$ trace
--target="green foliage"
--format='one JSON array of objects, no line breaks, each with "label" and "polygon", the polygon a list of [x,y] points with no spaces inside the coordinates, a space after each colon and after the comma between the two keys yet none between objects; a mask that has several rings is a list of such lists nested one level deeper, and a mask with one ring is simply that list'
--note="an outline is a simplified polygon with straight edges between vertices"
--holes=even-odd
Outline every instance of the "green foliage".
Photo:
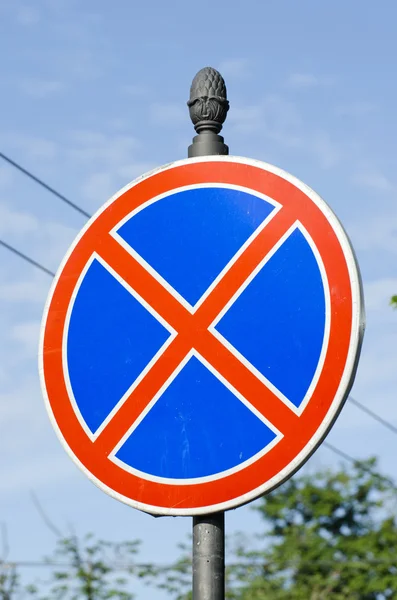
[{"label": "green foliage", "polygon": [[159,589],[167,591],[175,600],[191,600],[192,596],[191,590],[192,578],[191,545],[181,544],[178,546],[182,553],[182,557],[172,566],[167,566],[153,567],[149,573],[148,569],[144,574],[147,584],[154,586]]},{"label": "green foliage", "polygon": [[[253,540],[239,535],[229,558],[226,572],[227,598],[231,600],[384,600],[397,597],[397,525],[394,512],[396,488],[391,480],[377,473],[375,459],[336,471],[326,470],[310,475],[295,476],[285,484],[262,499],[256,509],[263,519],[264,531]],[[185,557],[163,575],[159,585],[168,590],[175,600],[189,599],[191,560],[185,550]]]},{"label": "green foliage", "polygon": [[[393,482],[376,471],[376,461],[372,459],[337,471],[325,470],[309,475],[295,476],[278,489],[261,499],[256,508],[263,521],[263,531],[252,538],[239,534],[230,550],[226,576],[228,600],[385,600],[397,598],[397,522],[395,512],[396,488]],[[191,545],[181,547],[183,557],[173,566],[138,565],[134,560],[138,549],[138,542],[115,543],[98,540],[90,535],[82,539],[75,537],[59,538],[54,554],[47,560],[50,578],[36,586],[22,589],[14,566],[0,562],[0,600],[14,600],[29,597],[39,600],[132,600],[133,576],[166,591],[176,600],[191,600]]]},{"label": "green foliage", "polygon": [[0,562],[0,600],[12,600],[20,590],[20,584],[18,575],[15,566],[4,562]]},{"label": "green foliage", "polygon": [[318,600],[325,598],[336,600],[381,600],[397,597],[397,525],[391,502],[396,490],[392,481],[374,472],[375,460],[357,464],[349,470],[343,469],[337,472],[323,471],[316,474],[292,478],[283,486],[263,499],[258,509],[266,525],[266,533],[260,537],[265,549],[250,556],[245,547],[240,546],[237,554],[243,562],[235,576],[235,599],[244,600]]},{"label": "green foliage", "polygon": [[[134,567],[131,560],[137,552],[138,542],[131,542],[115,543],[107,541],[97,540],[91,535],[87,535],[82,541],[75,536],[59,539],[54,555],[48,560],[49,565],[56,564],[61,565],[52,571],[51,579],[44,587],[42,583],[41,588],[45,587],[50,590],[44,594],[31,586],[30,593],[38,600],[132,600],[133,594],[125,589],[132,583],[128,575],[134,573]],[[123,572],[128,576],[118,577],[119,572]]]},{"label": "green foliage", "polygon": [[390,303],[393,308],[397,309],[397,295],[395,295],[391,297],[391,299]]}]

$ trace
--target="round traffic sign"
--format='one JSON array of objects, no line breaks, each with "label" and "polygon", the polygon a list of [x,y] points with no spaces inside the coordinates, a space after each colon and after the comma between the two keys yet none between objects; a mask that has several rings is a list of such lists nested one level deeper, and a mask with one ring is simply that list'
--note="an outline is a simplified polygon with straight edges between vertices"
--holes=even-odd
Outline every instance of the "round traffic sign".
[{"label": "round traffic sign", "polygon": [[363,306],[358,268],[346,234],[326,203],[312,190],[292,176],[271,165],[243,158],[217,156],[178,161],[137,179],[118,193],[89,221],[70,248],[54,280],[45,311],[40,352],[40,371],[48,412],[59,437],[72,459],[100,488],[121,501],[152,514],[191,515],[237,507],[270,490],[294,473],[322,441],[339,413],[353,382],[364,328]]}]

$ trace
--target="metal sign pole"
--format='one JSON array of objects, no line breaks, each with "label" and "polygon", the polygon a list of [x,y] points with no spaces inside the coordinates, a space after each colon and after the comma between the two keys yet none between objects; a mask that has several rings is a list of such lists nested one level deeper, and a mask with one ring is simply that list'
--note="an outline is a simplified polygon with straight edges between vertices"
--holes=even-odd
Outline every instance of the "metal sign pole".
[{"label": "metal sign pole", "polygon": [[[188,158],[212,155],[226,155],[230,152],[220,133],[229,108],[225,83],[221,75],[215,69],[207,67],[198,72],[192,82],[188,104],[191,118],[197,133],[188,150]],[[193,600],[225,600],[225,512],[220,512],[207,515],[193,517]]]},{"label": "metal sign pole", "polygon": [[213,514],[193,517],[193,600],[224,600],[225,596],[225,536],[224,523],[225,512],[221,512]]}]

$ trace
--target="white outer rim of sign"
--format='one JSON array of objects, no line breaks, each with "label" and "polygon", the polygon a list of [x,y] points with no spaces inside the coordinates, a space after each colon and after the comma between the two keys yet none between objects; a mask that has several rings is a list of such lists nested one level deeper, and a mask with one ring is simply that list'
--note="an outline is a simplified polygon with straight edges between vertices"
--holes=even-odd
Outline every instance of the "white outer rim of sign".
[{"label": "white outer rim of sign", "polygon": [[[337,217],[326,203],[315,191],[291,174],[273,165],[258,160],[235,156],[206,156],[176,161],[155,169],[135,179],[110,198],[88,221],[76,237],[63,259],[56,273],[44,308],[39,343],[39,371],[41,387],[50,421],[64,449],[79,469],[98,487],[112,497],[132,507],[153,515],[174,516],[193,516],[229,510],[245,504],[271,491],[292,476],[310,457],[326,437],[348,397],[357,369],[365,326],[365,313],[361,277],[355,254],[346,232]],[[275,476],[262,485],[229,501],[207,506],[185,509],[154,506],[133,500],[116,492],[93,475],[80,461],[68,445],[55,419],[48,396],[45,382],[43,361],[44,335],[49,309],[54,292],[64,267],[76,246],[91,224],[118,198],[139,183],[161,172],[186,165],[208,162],[224,162],[242,164],[258,168],[276,175],[292,184],[310,198],[319,208],[333,228],[344,253],[351,283],[352,295],[352,326],[348,354],[343,374],[337,392],[324,420],[309,442],[295,458]]]}]

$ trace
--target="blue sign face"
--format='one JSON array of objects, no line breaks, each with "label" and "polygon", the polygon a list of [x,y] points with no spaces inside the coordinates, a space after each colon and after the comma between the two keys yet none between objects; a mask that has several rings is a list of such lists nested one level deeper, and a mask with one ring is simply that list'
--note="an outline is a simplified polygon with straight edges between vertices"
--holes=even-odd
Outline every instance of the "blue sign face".
[{"label": "blue sign face", "polygon": [[[256,409],[249,399],[204,356],[192,337],[190,349],[155,396],[148,398],[146,408],[115,447],[109,458],[123,469],[154,481],[202,481],[215,479],[242,469],[273,448],[284,437],[275,425]],[[320,368],[329,325],[327,318],[327,290],[321,260],[310,236],[299,222],[295,222],[258,264],[208,327],[210,334],[249,371],[297,415],[305,408]],[[114,239],[193,316],[197,313],[234,264],[278,213],[280,205],[268,197],[233,186],[219,184],[183,189],[148,202],[125,218],[112,232]],[[108,264],[95,252],[79,282],[70,314],[66,339],[67,373],[71,395],[83,427],[93,441],[102,432],[126,400],[181,333],[177,331]]]},{"label": "blue sign face", "polygon": [[319,445],[331,427],[353,384],[364,328],[360,278],[352,249],[341,225],[322,199],[302,182],[275,167],[245,158],[216,156],[175,162],[137,179],[115,196],[94,216],[74,242],[57,275],[45,310],[40,355],[40,373],[50,418],[68,454],[103,491],[136,508],[159,515],[197,515],[237,507],[271,490],[292,475]]}]

